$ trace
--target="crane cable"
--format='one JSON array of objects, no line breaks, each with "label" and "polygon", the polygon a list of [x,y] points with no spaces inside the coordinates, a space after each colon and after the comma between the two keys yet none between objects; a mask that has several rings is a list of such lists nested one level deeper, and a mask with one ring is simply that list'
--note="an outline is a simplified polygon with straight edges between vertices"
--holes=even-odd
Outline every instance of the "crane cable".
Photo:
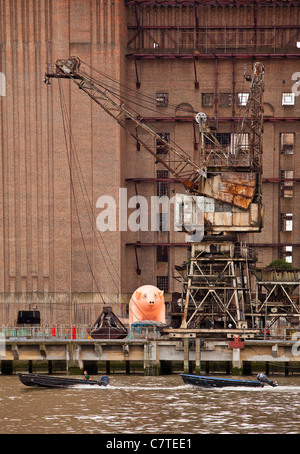
[{"label": "crane cable", "polygon": [[[70,153],[71,149],[69,151],[67,136],[67,129],[70,137],[70,147],[73,148],[73,154],[77,159],[77,164],[75,163],[76,169],[78,174],[78,178],[82,193],[83,195],[83,186],[85,190],[87,199],[92,211],[92,205],[88,196],[85,183],[83,179],[82,172],[78,158],[72,134],[64,96],[61,84],[61,79],[58,80],[59,86],[59,90],[64,133],[65,142],[67,154],[71,185],[75,208],[76,215],[83,244],[85,253],[90,271],[100,296],[103,304],[106,304],[99,287],[89,258],[81,224],[76,197],[75,187],[73,179],[73,174],[72,170]],[[90,222],[91,222],[92,228],[94,234],[103,260],[113,282],[124,303],[126,303],[117,283],[115,281],[103,253],[94,229],[94,223],[91,218],[85,201],[84,201]],[[100,231],[98,231],[99,233],[108,257],[115,271],[121,285],[122,285],[122,280],[108,251]],[[144,314],[139,306],[139,309],[152,326],[154,326],[150,319]],[[130,310],[139,321],[142,321],[134,313],[131,308]],[[138,305],[133,295],[132,296],[133,301],[138,308]],[[80,182],[80,174],[83,181],[83,183]],[[107,293],[106,295],[113,301]]]}]

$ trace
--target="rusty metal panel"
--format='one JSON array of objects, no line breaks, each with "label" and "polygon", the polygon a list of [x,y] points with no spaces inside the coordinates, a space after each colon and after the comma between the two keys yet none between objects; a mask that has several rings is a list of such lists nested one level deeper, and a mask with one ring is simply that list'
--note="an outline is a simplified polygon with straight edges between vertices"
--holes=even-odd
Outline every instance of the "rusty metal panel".
[{"label": "rusty metal panel", "polygon": [[233,225],[238,226],[249,226],[250,224],[250,216],[249,212],[241,211],[233,213]]},{"label": "rusty metal panel", "polygon": [[214,217],[214,224],[218,226],[227,226],[229,227],[233,225],[233,221],[232,214],[231,212],[215,212]]},{"label": "rusty metal panel", "polygon": [[256,174],[249,172],[224,172],[223,174],[214,176],[204,181],[202,191],[205,195],[221,201],[241,208],[247,210],[253,199],[255,193],[256,181]]},{"label": "rusty metal panel", "polygon": [[251,203],[248,211],[243,210],[240,208],[233,206],[231,207],[231,211],[227,212],[205,212],[204,215],[205,219],[210,226],[213,232],[227,231],[242,232],[258,232],[261,230],[262,222],[262,216],[258,204]]}]

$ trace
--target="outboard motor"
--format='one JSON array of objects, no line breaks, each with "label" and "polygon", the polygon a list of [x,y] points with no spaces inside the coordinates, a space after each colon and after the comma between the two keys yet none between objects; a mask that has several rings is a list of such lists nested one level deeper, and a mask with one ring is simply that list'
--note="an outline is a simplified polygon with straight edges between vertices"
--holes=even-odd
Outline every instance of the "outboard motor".
[{"label": "outboard motor", "polygon": [[266,375],[262,373],[259,373],[257,376],[258,381],[260,381],[262,383],[266,383],[273,387],[276,387],[277,385],[277,383],[272,381],[268,379]]},{"label": "outboard motor", "polygon": [[99,381],[98,382],[99,386],[107,386],[109,383],[109,377],[107,376],[101,376]]}]

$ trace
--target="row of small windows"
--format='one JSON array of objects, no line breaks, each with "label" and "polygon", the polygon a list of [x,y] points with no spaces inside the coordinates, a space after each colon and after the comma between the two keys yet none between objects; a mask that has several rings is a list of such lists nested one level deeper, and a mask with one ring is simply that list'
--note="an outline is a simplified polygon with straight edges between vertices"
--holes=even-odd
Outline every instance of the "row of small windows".
[{"label": "row of small windows", "polygon": [[[218,101],[219,107],[230,107],[232,104],[232,93],[219,93]],[[291,92],[283,92],[281,102],[283,106],[295,106],[295,94]],[[202,93],[202,107],[213,107],[215,102],[215,93]],[[168,106],[169,100],[169,93],[165,92],[156,93],[156,102],[157,106],[161,106],[165,107]],[[246,106],[249,97],[249,93],[239,92],[237,95],[237,106]]]},{"label": "row of small windows", "polygon": [[[219,93],[218,103],[220,107],[230,107],[232,104],[232,94],[230,93]],[[213,107],[213,106],[215,102],[215,97],[214,93],[202,93],[202,107]],[[237,105],[240,106],[246,106],[249,97],[249,93],[237,93]]]},{"label": "row of small windows", "polygon": [[[285,133],[280,133],[280,153],[283,154],[289,155],[294,153],[295,139],[295,133],[291,132]],[[164,142],[170,143],[170,133],[166,132],[163,132],[158,134],[162,140],[158,139],[156,141],[156,155],[168,154],[168,150]],[[235,144],[237,139],[237,134],[228,133],[224,132],[225,133],[216,133],[216,138],[222,147],[227,147]],[[248,134],[243,134],[241,146],[246,149],[248,148]],[[206,145],[211,145],[211,142],[205,137]]]},{"label": "row of small windows", "polygon": [[[219,93],[219,105],[222,107],[227,107],[232,105],[232,93]],[[156,102],[157,106],[167,107],[169,102],[169,94],[165,92],[156,93]],[[202,107],[212,107],[214,104],[215,97],[214,93],[202,93]],[[247,104],[249,93],[237,93],[237,104],[240,106],[244,106]]]}]

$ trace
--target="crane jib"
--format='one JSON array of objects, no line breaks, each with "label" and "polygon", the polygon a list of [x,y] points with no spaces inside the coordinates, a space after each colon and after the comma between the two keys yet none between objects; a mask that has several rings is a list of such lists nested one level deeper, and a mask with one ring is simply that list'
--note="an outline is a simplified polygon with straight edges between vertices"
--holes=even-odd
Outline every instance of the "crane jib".
[{"label": "crane jib", "polygon": [[[263,78],[264,68],[260,62],[255,63],[251,79],[249,96],[242,121],[241,130],[235,142],[235,150],[229,149],[221,145],[208,127],[206,115],[202,113],[197,113],[196,120],[199,125],[201,140],[201,148],[200,153],[202,161],[198,164],[192,159],[188,153],[176,145],[165,139],[146,124],[142,117],[138,116],[125,106],[123,100],[119,103],[114,100],[111,91],[103,86],[100,81],[81,68],[83,62],[77,57],[70,57],[66,59],[60,59],[56,61],[52,72],[47,72],[44,79],[45,83],[49,83],[50,78],[69,78],[113,118],[139,143],[154,157],[156,162],[162,164],[176,179],[182,183],[187,191],[193,194],[200,194],[239,208],[243,210],[248,210],[253,200],[261,205],[261,188],[262,122],[263,118],[262,99],[264,88]],[[156,141],[160,141],[163,151],[160,155],[154,147],[149,145],[137,132],[141,129]],[[244,135],[249,133],[249,146],[245,147],[242,141]]]}]

